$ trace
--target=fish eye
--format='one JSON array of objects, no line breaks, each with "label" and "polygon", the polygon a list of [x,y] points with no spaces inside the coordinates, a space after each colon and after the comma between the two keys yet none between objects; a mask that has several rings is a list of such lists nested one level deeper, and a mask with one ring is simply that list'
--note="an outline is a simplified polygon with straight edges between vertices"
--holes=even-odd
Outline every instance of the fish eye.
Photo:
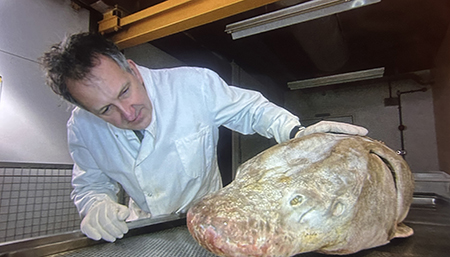
[{"label": "fish eye", "polygon": [[343,203],[339,202],[338,202],[334,205],[333,210],[333,215],[336,216],[340,216],[345,210],[345,206]]},{"label": "fish eye", "polygon": [[291,199],[290,204],[292,206],[294,206],[302,203],[303,199],[303,196],[301,195],[296,195],[295,197]]}]

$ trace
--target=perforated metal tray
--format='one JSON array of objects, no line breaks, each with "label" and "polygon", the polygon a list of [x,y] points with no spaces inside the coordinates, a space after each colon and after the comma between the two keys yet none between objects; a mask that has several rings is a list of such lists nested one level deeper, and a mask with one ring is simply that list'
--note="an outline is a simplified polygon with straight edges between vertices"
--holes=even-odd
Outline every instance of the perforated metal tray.
[{"label": "perforated metal tray", "polygon": [[52,255],[50,256],[81,257],[90,257],[94,256],[99,257],[123,257],[140,256],[163,257],[167,257],[172,256],[176,257],[189,256],[203,256],[201,257],[215,256],[200,246],[191,236],[184,225],[152,233],[124,238],[113,243],[106,243],[84,248],[74,250],[58,254]]},{"label": "perforated metal tray", "polygon": [[[123,239],[118,240],[114,243],[97,243],[84,237],[83,243],[90,242],[90,246],[85,246],[77,249],[73,247],[68,250],[64,248],[64,244],[45,245],[35,242],[33,246],[25,251],[13,248],[8,252],[0,252],[0,257],[7,256],[58,256],[82,257],[86,256],[111,257],[118,256],[122,257],[145,256],[158,257],[162,256],[191,257],[206,257],[215,256],[200,246],[191,236],[185,225],[185,219],[172,221],[131,230]],[[364,250],[347,256],[356,257],[435,257],[449,256],[450,250],[450,206],[448,200],[436,195],[425,194],[414,196],[419,200],[414,201],[405,223],[414,229],[415,234],[408,238],[391,240],[389,244],[371,249]],[[296,256],[301,257],[320,257],[331,256],[317,253],[304,253]],[[50,255],[41,251],[44,246],[53,251]],[[74,244],[80,242],[80,238],[72,240]]]}]

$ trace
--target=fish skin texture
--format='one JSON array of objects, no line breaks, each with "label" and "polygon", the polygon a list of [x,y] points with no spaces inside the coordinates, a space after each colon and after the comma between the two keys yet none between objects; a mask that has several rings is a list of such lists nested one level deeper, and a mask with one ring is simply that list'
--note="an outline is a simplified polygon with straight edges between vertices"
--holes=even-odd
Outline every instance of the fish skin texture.
[{"label": "fish skin texture", "polygon": [[206,196],[188,210],[187,217],[187,226],[194,239],[206,249],[219,256],[291,256],[301,253],[314,251],[327,254],[349,254],[386,244],[394,237],[405,237],[413,235],[413,230],[402,223],[408,212],[411,204],[414,188],[414,179],[405,160],[383,143],[366,137],[326,133],[317,133],[276,145],[259,154],[246,162],[239,167],[235,180],[221,190]]}]

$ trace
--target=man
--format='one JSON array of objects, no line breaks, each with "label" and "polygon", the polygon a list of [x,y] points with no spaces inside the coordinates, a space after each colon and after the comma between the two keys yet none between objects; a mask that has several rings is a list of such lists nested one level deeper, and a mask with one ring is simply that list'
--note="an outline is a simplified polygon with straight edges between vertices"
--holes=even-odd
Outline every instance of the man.
[{"label": "man", "polygon": [[[94,240],[102,239],[112,242],[128,231],[125,220],[187,211],[193,201],[221,188],[222,184],[217,162],[218,127],[222,125],[243,134],[257,133],[280,142],[315,132],[332,132],[365,135],[367,130],[357,126],[342,123],[324,122],[305,128],[301,127],[297,117],[285,110],[267,101],[260,93],[229,86],[215,73],[207,69],[184,67],[170,69],[152,70],[137,65],[132,61],[126,59],[114,44],[97,34],[83,33],[73,35],[53,47],[42,58],[47,77],[47,83],[55,93],[77,106],[67,124],[69,148],[74,164],[72,183],[74,189],[71,195],[82,217],[81,231]],[[117,203],[118,182],[130,196],[130,209]]]}]

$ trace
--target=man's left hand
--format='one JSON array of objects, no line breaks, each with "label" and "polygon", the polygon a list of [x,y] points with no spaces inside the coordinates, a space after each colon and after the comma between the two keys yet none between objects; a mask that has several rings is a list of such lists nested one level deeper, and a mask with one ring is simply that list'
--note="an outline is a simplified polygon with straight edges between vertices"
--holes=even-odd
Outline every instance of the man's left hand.
[{"label": "man's left hand", "polygon": [[359,126],[346,123],[337,122],[331,121],[321,121],[305,128],[300,128],[298,132],[295,134],[295,138],[303,137],[304,136],[315,133],[336,133],[352,135],[356,135],[363,136],[367,135],[368,131],[366,128]]}]

